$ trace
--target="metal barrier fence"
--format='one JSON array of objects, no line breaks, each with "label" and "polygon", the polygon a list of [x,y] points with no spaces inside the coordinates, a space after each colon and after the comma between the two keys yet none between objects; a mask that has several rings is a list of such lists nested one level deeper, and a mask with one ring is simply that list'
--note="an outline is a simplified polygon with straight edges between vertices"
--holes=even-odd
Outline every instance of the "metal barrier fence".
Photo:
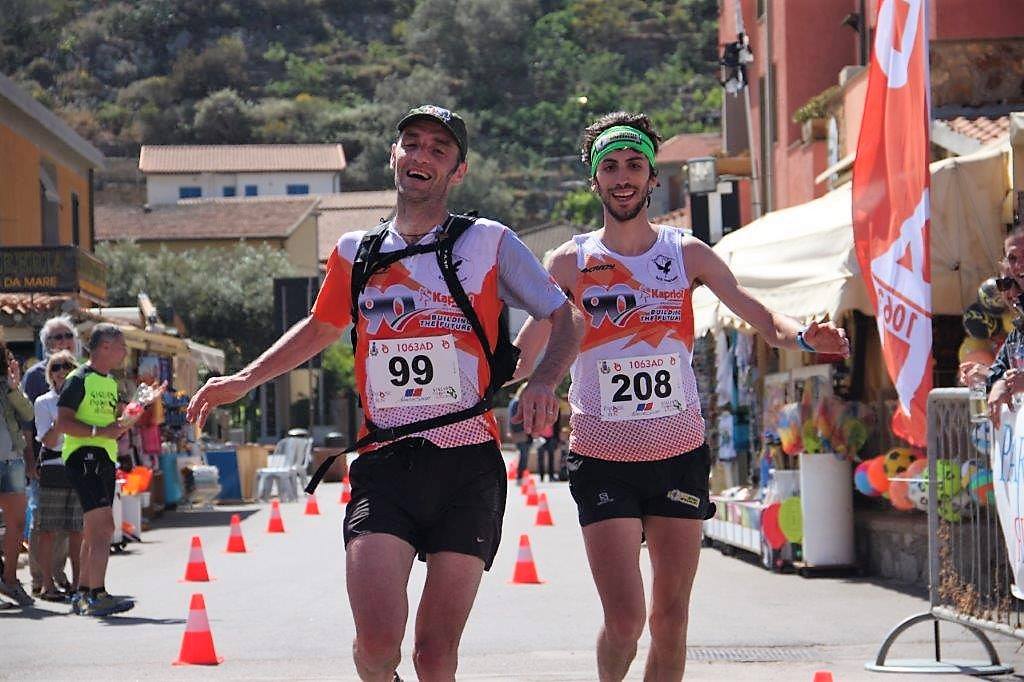
[{"label": "metal barrier fence", "polygon": [[[911,495],[928,495],[929,560],[929,612],[907,618],[891,631],[881,646],[875,660],[865,665],[868,670],[891,672],[947,672],[986,675],[1012,672],[1013,668],[1002,664],[985,631],[996,632],[1024,640],[1023,602],[1010,595],[1014,579],[992,490],[999,477],[992,469],[989,447],[993,434],[988,422],[978,425],[970,421],[967,388],[933,389],[928,397],[928,479],[908,479]],[[942,660],[940,621],[955,623],[968,629],[986,650],[988,661]],[[889,650],[901,634],[912,626],[929,621],[933,623],[934,659],[887,660]]]}]

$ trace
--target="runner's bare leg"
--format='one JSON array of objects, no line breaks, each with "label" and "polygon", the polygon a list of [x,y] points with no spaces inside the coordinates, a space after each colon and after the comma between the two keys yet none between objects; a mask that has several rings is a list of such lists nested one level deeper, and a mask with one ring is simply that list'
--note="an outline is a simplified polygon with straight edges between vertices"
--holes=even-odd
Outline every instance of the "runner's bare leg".
[{"label": "runner's bare leg", "polygon": [[414,662],[419,682],[454,681],[458,662],[458,647],[481,580],[484,564],[479,557],[453,552],[439,552],[427,555],[427,577],[416,618]]},{"label": "runner's bare leg", "polygon": [[651,634],[651,645],[646,663],[644,681],[657,682],[682,680],[685,668],[689,598],[698,564],[700,548],[701,524],[699,520],[649,516],[643,520],[652,565],[653,583],[649,623]]},{"label": "runner's bare leg", "polygon": [[346,550],[346,579],[349,599],[355,623],[356,635],[353,645],[353,655],[356,668],[361,679],[367,682],[392,682],[397,667],[401,659],[401,646],[408,616],[407,584],[415,554],[413,547],[398,537],[381,533],[375,533],[352,539]]},{"label": "runner's bare leg", "polygon": [[582,530],[590,566],[603,605],[604,623],[597,640],[597,656],[599,679],[603,682],[617,682],[624,678],[636,653],[637,643],[645,624],[645,601],[642,576],[639,569],[639,557],[642,525],[639,518],[615,518],[586,525]]}]

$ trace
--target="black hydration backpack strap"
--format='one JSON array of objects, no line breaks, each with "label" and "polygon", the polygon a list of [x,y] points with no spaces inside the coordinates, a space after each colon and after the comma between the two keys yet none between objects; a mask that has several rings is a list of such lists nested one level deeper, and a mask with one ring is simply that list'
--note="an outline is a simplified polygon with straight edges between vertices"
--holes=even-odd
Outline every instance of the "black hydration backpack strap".
[{"label": "black hydration backpack strap", "polygon": [[[483,348],[493,378],[495,359],[482,325],[458,277],[453,261],[453,248],[458,239],[476,220],[474,215],[450,215],[437,238],[428,244],[416,244],[397,251],[381,254],[380,250],[388,223],[366,233],[358,248],[352,271],[352,342],[354,351],[357,339],[358,300],[367,283],[374,273],[408,256],[435,251],[437,255],[439,268],[452,296],[460,310],[469,322]],[[305,489],[311,495],[336,458],[374,443],[393,441],[417,433],[457,423],[486,413],[492,406],[494,380],[492,380],[480,399],[472,406],[453,412],[395,427],[381,428],[366,419],[368,433],[345,451],[326,458],[314,473]]]}]

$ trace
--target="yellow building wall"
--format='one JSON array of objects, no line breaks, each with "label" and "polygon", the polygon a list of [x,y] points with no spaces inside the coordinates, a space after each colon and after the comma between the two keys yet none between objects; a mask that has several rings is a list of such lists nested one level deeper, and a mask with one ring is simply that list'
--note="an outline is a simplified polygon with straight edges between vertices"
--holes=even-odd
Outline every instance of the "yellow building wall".
[{"label": "yellow building wall", "polygon": [[289,259],[296,269],[296,276],[316,277],[319,273],[318,234],[317,218],[314,211],[295,229],[285,243],[285,249]]},{"label": "yellow building wall", "polygon": [[72,245],[72,193],[77,193],[79,198],[80,247],[91,251],[89,240],[89,190],[88,177],[43,154],[37,145],[0,123],[0,187],[0,188],[0,246],[33,246],[42,244],[42,228],[39,185],[40,162],[44,159],[53,164],[57,172],[57,187],[61,202],[59,217],[59,239],[61,244]]},{"label": "yellow building wall", "polygon": [[22,246],[39,245],[42,237],[39,178],[40,152],[34,144],[0,123],[0,176],[3,180],[0,184],[0,246]]}]

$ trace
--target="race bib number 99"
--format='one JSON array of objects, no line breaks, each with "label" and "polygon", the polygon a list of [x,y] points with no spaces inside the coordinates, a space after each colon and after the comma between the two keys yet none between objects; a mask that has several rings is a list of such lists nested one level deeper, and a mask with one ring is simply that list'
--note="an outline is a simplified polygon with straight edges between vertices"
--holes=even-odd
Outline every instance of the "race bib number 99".
[{"label": "race bib number 99", "polygon": [[385,408],[420,405],[439,405],[457,403],[460,397],[460,376],[454,338],[450,335],[371,341],[368,350],[367,368],[369,383],[375,399],[375,406]]},{"label": "race bib number 99", "polygon": [[646,419],[680,414],[685,411],[685,401],[682,390],[681,365],[678,354],[657,355],[601,360],[598,365],[601,400],[601,417],[605,420],[612,421]]}]

